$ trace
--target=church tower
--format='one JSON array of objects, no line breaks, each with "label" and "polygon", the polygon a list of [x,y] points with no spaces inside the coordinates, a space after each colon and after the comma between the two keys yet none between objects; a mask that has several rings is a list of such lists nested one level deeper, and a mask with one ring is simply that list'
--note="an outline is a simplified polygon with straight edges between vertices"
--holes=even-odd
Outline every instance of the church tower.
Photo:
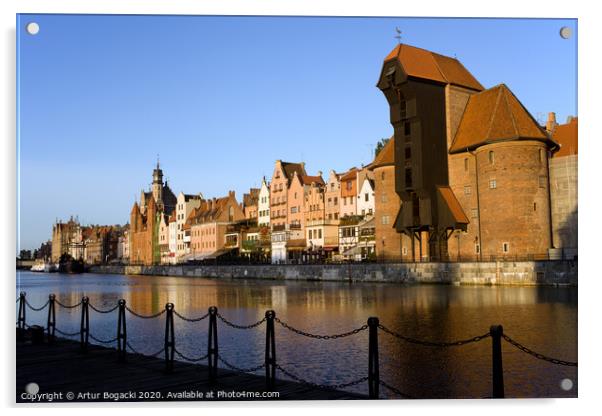
[{"label": "church tower", "polygon": [[155,168],[153,171],[152,194],[155,201],[157,205],[161,206],[163,197],[162,192],[163,194],[163,173],[161,169],[160,170],[159,160],[157,160],[156,170]]}]

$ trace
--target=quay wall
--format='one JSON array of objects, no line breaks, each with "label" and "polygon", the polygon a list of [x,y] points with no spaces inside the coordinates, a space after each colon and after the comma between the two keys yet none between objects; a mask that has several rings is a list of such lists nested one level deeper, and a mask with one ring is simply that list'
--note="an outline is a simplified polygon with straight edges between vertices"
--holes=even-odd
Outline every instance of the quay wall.
[{"label": "quay wall", "polygon": [[296,280],[319,281],[414,283],[429,283],[483,285],[577,285],[578,266],[577,261],[566,260],[554,261],[489,262],[443,263],[417,263],[355,264],[320,265],[159,265],[153,266],[131,265],[105,265],[91,266],[88,271],[92,273],[139,275],[171,276],[240,279]]}]

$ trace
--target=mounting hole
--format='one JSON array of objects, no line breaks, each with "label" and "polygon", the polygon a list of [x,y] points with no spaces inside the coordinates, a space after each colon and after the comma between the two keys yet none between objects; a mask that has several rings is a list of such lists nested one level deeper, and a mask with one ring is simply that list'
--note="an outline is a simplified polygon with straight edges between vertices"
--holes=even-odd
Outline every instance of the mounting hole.
[{"label": "mounting hole", "polygon": [[571,379],[566,378],[562,380],[560,384],[561,388],[565,391],[570,391],[573,387],[573,383]]},{"label": "mounting hole", "polygon": [[572,31],[570,27],[565,27],[567,26],[560,28],[560,36],[564,39],[568,39],[571,37],[572,33]]},{"label": "mounting hole", "polygon": [[26,385],[25,388],[26,393],[30,394],[31,395],[36,395],[39,391],[39,386],[37,383],[31,382]]},{"label": "mounting hole", "polygon": [[30,35],[34,35],[38,34],[40,29],[39,25],[35,22],[31,22],[26,25],[26,29],[27,31]]}]

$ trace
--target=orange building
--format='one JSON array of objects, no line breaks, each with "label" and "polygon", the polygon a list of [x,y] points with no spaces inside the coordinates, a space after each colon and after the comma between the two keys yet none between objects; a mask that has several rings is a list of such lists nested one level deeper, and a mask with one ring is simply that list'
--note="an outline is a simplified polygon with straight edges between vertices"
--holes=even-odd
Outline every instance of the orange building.
[{"label": "orange building", "polygon": [[225,236],[228,225],[245,218],[244,214],[236,199],[234,191],[230,191],[228,196],[220,198],[214,198],[210,200],[203,200],[198,208],[194,208],[190,214],[183,228],[190,230],[190,236],[191,240],[190,244],[191,254],[184,256],[183,261],[196,260],[202,260],[210,258],[215,258],[223,253],[226,245]]},{"label": "orange building", "polygon": [[358,169],[354,167],[342,174],[340,179],[341,193],[339,208],[339,212],[340,218],[348,216],[353,216],[357,214],[357,196],[358,190],[357,179]]},{"label": "orange building", "polygon": [[177,199],[167,184],[163,182],[163,173],[157,161],[157,165],[153,172],[153,181],[150,192],[141,191],[141,198],[140,205],[135,202],[130,213],[130,263],[150,265],[160,263],[161,259],[161,255],[159,237],[159,225],[161,221],[161,216],[165,215],[169,216],[175,209]]}]

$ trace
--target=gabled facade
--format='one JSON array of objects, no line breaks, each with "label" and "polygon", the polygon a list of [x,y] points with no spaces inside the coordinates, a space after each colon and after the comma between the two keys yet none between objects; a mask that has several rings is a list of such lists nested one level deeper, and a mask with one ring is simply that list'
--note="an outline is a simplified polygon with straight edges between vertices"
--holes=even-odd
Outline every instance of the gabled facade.
[{"label": "gabled facade", "polygon": [[357,213],[357,191],[358,193],[357,179],[358,169],[354,167],[345,173],[341,175],[340,183],[341,189],[341,194],[339,206],[339,212],[340,218],[348,216],[355,216]]},{"label": "gabled facade", "polygon": [[331,170],[326,184],[325,191],[325,218],[329,220],[333,220],[338,221],[340,216],[340,206],[339,206],[341,195],[341,188],[340,175],[333,170]]},{"label": "gabled facade", "polygon": [[176,212],[177,244],[176,256],[178,259],[190,253],[190,230],[185,230],[185,224],[191,212],[196,208],[198,208],[203,200],[202,194],[185,194],[181,191],[177,198]]},{"label": "gabled facade", "polygon": [[264,177],[260,188],[258,200],[258,226],[263,227],[270,227],[270,185]]},{"label": "gabled facade", "polygon": [[374,196],[375,198],[374,189],[374,176],[372,172],[368,170],[364,174],[360,175],[358,173],[358,179],[359,189],[357,197],[357,214],[363,216],[373,216],[375,208]]}]

